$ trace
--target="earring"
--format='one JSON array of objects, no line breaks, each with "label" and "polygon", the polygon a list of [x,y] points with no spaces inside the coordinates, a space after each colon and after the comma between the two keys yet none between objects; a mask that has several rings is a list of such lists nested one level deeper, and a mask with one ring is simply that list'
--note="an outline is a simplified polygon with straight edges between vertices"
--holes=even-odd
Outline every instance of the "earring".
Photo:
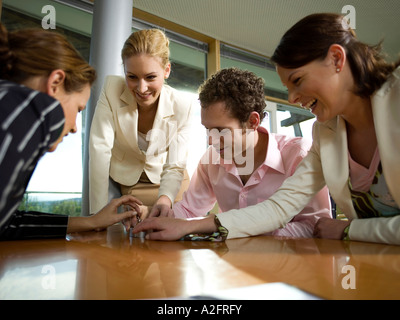
[{"label": "earring", "polygon": [[336,71],[338,74],[340,72],[340,68],[337,68]]}]

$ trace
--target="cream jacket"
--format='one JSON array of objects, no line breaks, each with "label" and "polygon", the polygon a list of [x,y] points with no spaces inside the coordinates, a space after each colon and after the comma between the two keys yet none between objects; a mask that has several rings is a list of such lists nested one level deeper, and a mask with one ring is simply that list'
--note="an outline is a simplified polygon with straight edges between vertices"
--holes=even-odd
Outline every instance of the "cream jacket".
[{"label": "cream jacket", "polygon": [[[396,244],[400,245],[400,216],[385,218],[358,219],[352,203],[348,185],[349,171],[347,137],[345,123],[341,116],[324,123],[315,123],[313,133],[313,144],[308,154],[299,165],[294,175],[287,179],[276,193],[268,200],[248,208],[229,211],[219,214],[220,223],[229,230],[229,238],[242,237],[266,233],[285,226],[308,202],[312,196],[326,184],[330,191],[332,197],[338,206],[352,222],[350,226],[349,235],[351,240]],[[388,188],[396,203],[400,206],[400,68],[394,72],[392,77],[371,97],[375,127],[382,166]]]},{"label": "cream jacket", "polygon": [[186,163],[189,141],[189,132],[191,124],[194,101],[178,91],[166,85],[162,88],[157,111],[153,125],[146,138],[149,142],[148,150],[144,152],[138,148],[138,109],[134,97],[125,84],[125,78],[118,76],[108,76],[105,81],[94,115],[91,127],[89,149],[89,167],[90,213],[96,213],[108,203],[108,196],[109,177],[122,185],[131,186],[137,183],[144,170],[151,182],[155,184],[160,184],[159,195],[167,195],[173,202],[180,188]]}]

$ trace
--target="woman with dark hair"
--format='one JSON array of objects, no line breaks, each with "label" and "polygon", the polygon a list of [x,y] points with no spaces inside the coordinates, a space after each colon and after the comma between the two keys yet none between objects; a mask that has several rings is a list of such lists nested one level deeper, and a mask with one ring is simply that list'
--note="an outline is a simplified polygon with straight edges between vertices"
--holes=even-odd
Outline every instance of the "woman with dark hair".
[{"label": "woman with dark hair", "polygon": [[90,88],[96,78],[96,72],[79,54],[71,44],[60,34],[40,29],[30,29],[8,32],[4,26],[0,24],[0,239],[4,240],[61,237],[65,237],[66,233],[90,230],[99,230],[136,214],[132,211],[117,215],[117,208],[121,205],[126,204],[140,211],[138,204],[142,203],[129,195],[115,200],[106,206],[95,215],[90,217],[72,217],[36,212],[23,212],[18,210],[31,176],[39,160],[47,151],[52,152],[67,134],[76,132],[76,115],[85,108],[90,95]]},{"label": "woman with dark hair", "polygon": [[[327,185],[337,206],[347,217],[348,221],[320,218],[315,227],[314,236],[335,239],[346,239],[394,244],[400,244],[400,142],[400,62],[387,63],[380,53],[380,46],[369,46],[359,41],[342,16],[334,14],[314,14],[304,18],[285,33],[272,58],[277,66],[277,72],[289,92],[289,101],[310,110],[317,118],[313,131],[313,144],[308,154],[293,174],[271,198],[254,206],[225,212],[218,215],[220,223],[229,231],[228,238],[241,237],[265,233],[285,226],[321,188]],[[148,228],[162,231],[163,238],[174,239],[186,232],[211,232],[218,229],[211,218],[195,221],[185,221],[179,229],[171,227],[166,231],[157,221],[137,227],[137,233]]]},{"label": "woman with dark hair", "polygon": [[[349,221],[329,220],[321,219],[315,229],[315,236],[338,239],[347,238],[357,240],[400,244],[400,193],[398,187],[400,180],[400,146],[399,142],[400,110],[400,61],[393,63],[386,62],[381,52],[381,45],[371,46],[360,42],[343,17],[335,14],[314,14],[303,19],[286,32],[271,59],[275,62],[282,82],[289,89],[289,101],[309,109],[317,118],[313,135],[314,143],[307,161],[311,168],[301,174],[312,173],[315,182],[326,183],[335,202],[347,217]],[[319,167],[317,175],[314,170]]]}]

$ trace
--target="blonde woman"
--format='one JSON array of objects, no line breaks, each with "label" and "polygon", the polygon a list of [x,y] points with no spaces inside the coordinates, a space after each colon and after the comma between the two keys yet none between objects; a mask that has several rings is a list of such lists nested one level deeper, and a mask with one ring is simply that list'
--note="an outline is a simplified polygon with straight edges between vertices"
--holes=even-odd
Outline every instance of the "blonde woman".
[{"label": "blonde woman", "polygon": [[185,95],[165,84],[171,72],[171,64],[169,60],[169,41],[163,32],[157,29],[136,31],[126,40],[121,54],[126,77],[114,76],[107,76],[93,118],[90,136],[90,158],[89,163],[90,203],[91,213],[95,212],[114,197],[114,192],[133,195],[142,201],[145,206],[152,207],[154,211],[168,210],[175,200],[181,200],[181,195],[187,187],[189,179],[185,170],[192,106],[192,101]]}]

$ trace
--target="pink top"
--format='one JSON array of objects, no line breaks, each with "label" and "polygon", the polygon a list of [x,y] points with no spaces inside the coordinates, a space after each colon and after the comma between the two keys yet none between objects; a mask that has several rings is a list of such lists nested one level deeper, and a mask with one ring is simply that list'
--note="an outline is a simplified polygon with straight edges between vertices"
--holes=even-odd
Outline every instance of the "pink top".
[{"label": "pink top", "polygon": [[365,167],[359,164],[352,159],[350,153],[348,154],[349,162],[350,179],[352,184],[352,189],[356,191],[367,192],[370,188],[379,164],[380,162],[380,157],[379,152],[377,147],[369,168],[365,168]]},{"label": "pink top", "polygon": [[[261,126],[258,130],[260,134],[265,134],[269,135],[269,140],[266,159],[253,173],[244,186],[234,164],[224,164],[221,160],[213,147],[209,147],[200,162],[191,180],[188,190],[184,193],[182,201],[174,204],[173,209],[176,218],[189,218],[205,216],[214,206],[217,201],[221,212],[233,209],[238,209],[253,205],[268,199],[280,187],[284,180],[293,174],[298,164],[306,155],[312,144],[304,138],[293,138],[275,134],[270,134]],[[309,204],[282,229],[275,230],[272,234],[277,236],[298,237],[312,237],[315,223],[321,217],[331,217],[330,204],[328,189],[325,187],[311,200]]]}]

